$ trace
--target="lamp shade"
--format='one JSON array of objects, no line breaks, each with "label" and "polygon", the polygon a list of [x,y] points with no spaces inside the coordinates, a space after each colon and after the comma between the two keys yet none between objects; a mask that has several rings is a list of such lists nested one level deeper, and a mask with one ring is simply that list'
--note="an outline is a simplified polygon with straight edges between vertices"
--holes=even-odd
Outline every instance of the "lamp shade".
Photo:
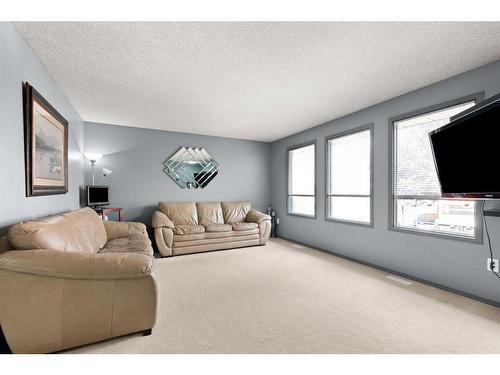
[{"label": "lamp shade", "polygon": [[84,153],[85,157],[89,160],[94,162],[98,160],[103,156],[102,154],[94,153]]}]

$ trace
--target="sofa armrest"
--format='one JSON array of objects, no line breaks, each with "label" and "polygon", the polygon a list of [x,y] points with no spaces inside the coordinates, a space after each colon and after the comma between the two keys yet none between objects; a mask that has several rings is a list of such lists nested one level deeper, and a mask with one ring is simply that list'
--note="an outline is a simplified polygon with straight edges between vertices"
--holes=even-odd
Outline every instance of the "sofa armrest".
[{"label": "sofa armrest", "polygon": [[266,220],[271,220],[271,217],[268,215],[260,212],[254,209],[251,209],[247,214],[245,222],[253,222],[259,224],[263,221]]},{"label": "sofa armrest", "polygon": [[154,212],[152,220],[152,227],[155,228],[174,228],[174,224],[167,216],[167,215],[162,212],[158,210]]},{"label": "sofa armrest", "polygon": [[154,228],[154,235],[157,248],[162,257],[168,256],[172,256],[173,237],[174,235],[172,229],[163,227],[161,228]]},{"label": "sofa armrest", "polygon": [[153,257],[144,254],[132,253],[107,253],[101,254],[95,253],[73,252],[67,252],[51,250],[14,250],[0,254],[0,270],[59,278],[104,280],[119,279],[126,279],[141,278],[151,274],[153,266]]},{"label": "sofa armrest", "polygon": [[111,221],[103,220],[107,235],[107,240],[113,240],[119,238],[127,237],[133,234],[141,234],[148,237],[146,227],[143,223],[133,222],[123,222]]}]

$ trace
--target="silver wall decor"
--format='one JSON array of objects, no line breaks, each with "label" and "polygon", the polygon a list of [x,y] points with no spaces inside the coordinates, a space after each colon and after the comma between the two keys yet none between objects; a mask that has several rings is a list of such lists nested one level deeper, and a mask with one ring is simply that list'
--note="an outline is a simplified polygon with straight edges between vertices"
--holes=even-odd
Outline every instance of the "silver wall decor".
[{"label": "silver wall decor", "polygon": [[219,164],[214,160],[211,157],[204,148],[182,147],[176,152],[164,163],[166,167],[164,171],[168,175],[182,188],[205,188],[211,180],[218,174],[218,170]]}]

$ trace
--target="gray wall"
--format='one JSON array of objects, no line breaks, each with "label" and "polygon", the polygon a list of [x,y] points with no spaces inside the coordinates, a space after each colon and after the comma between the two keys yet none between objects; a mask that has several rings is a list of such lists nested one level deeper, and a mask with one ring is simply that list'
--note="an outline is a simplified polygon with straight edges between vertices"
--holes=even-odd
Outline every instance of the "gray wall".
[{"label": "gray wall", "polygon": [[[81,118],[55,83],[35,55],[10,23],[0,22],[0,169],[1,173],[0,182],[0,234],[4,233],[9,225],[23,219],[32,218],[78,208],[80,204],[80,187],[83,183],[83,160],[81,153],[83,146],[83,122]],[[25,193],[23,119],[22,87],[23,81],[28,81],[69,121],[69,193],[62,195],[26,198]]]},{"label": "gray wall", "polygon": [[[271,201],[269,160],[271,145],[267,143],[173,132],[91,123],[85,122],[85,138],[86,152],[96,152],[106,155],[96,163],[96,182],[110,187],[111,206],[124,207],[126,220],[138,221],[150,225],[153,212],[161,201],[203,201],[250,200],[256,209],[265,210]],[[205,189],[182,189],[163,171],[164,167],[163,162],[181,146],[204,147],[208,152],[220,165],[219,173]],[[86,183],[91,183],[90,163],[86,162]],[[113,170],[111,175],[102,180],[102,167]]]},{"label": "gray wall", "polygon": [[[272,176],[271,180],[272,194],[272,203],[280,218],[279,234],[284,237],[367,262],[493,301],[500,302],[500,280],[486,271],[486,260],[488,253],[486,243],[476,244],[449,239],[397,232],[388,230],[389,168],[388,118],[482,91],[486,98],[500,92],[500,62],[488,65],[366,109],[272,143]],[[374,122],[374,229],[346,224],[325,221],[325,136]],[[286,147],[312,140],[317,140],[317,162],[316,175],[318,207],[317,220],[286,215]],[[489,218],[489,226],[497,259],[500,255],[500,218]]]}]

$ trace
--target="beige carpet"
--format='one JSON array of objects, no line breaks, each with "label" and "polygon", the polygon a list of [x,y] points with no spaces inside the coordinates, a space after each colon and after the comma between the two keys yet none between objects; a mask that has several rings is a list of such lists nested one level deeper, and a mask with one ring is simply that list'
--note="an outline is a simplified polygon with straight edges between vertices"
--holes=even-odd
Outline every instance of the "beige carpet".
[{"label": "beige carpet", "polygon": [[182,256],[156,260],[156,271],[159,288],[159,307],[157,323],[151,336],[145,337],[136,334],[74,349],[70,353],[492,353],[500,353],[500,309],[419,283],[404,286],[387,279],[384,272],[307,248],[295,248],[291,242],[277,239],[264,246]]}]

